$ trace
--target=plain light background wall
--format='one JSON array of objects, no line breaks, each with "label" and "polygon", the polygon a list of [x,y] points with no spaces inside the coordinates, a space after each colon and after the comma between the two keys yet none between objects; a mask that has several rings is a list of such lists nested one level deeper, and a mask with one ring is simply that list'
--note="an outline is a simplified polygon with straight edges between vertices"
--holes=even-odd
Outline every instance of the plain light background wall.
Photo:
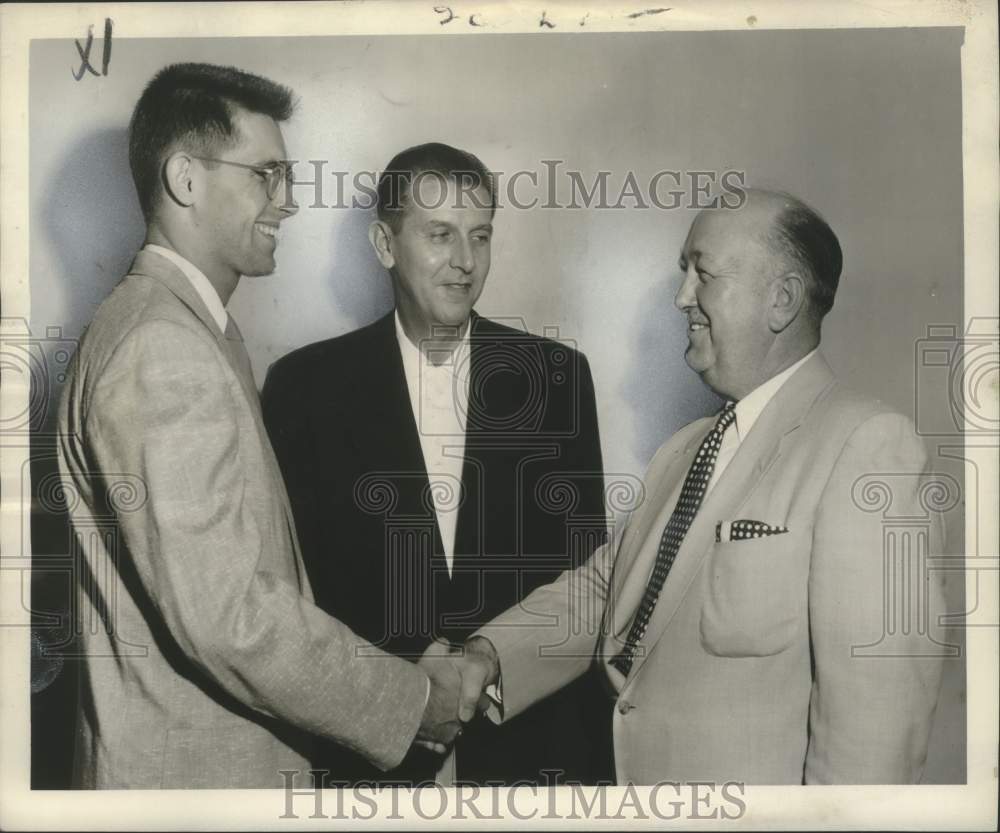
[{"label": "plain light background wall", "polygon": [[[114,41],[108,77],[72,79],[79,62],[72,41],[35,41],[31,53],[31,281],[33,334],[57,325],[65,338],[75,339],[127,268],[144,235],[128,171],[126,126],[143,85],[166,63],[190,60],[232,64],[290,85],[301,104],[283,131],[292,159],[325,161],[324,200],[335,201],[334,171],[378,171],[397,151],[420,142],[438,140],[470,150],[496,171],[535,170],[544,183],[544,160],[560,160],[590,183],[600,170],[608,170],[612,203],[630,170],[642,184],[659,171],[744,171],[747,184],[788,190],[819,208],[839,235],[846,257],[841,289],[824,329],[823,350],[846,381],[913,416],[918,390],[938,384],[934,418],[947,419],[946,387],[916,366],[916,350],[929,325],[962,325],[961,29],[675,33],[337,37]],[[587,354],[594,374],[607,471],[640,475],[655,449],[680,426],[718,406],[683,361],[685,319],[672,305],[679,282],[677,258],[694,210],[629,209],[502,210],[496,216],[492,271],[477,309],[488,317],[519,319],[532,333],[554,328]],[[259,383],[271,362],[295,347],[356,329],[392,308],[389,284],[366,242],[370,211],[311,207],[313,188],[299,187],[300,213],[284,226],[275,276],[244,280],[229,307],[244,331]],[[965,780],[964,661],[949,662],[925,780]],[[949,553],[964,552],[961,507],[949,515]],[[930,445],[936,468],[961,479],[961,467]],[[963,606],[961,577],[951,576],[948,589],[955,608]],[[312,179],[311,167],[299,164],[299,178]]]}]

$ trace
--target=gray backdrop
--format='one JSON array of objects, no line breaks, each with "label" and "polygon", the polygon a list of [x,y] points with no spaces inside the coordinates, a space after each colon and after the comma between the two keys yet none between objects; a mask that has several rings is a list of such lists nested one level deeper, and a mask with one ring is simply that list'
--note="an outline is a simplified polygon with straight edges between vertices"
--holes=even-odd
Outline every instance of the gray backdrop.
[{"label": "gray backdrop", "polygon": [[[589,183],[600,170],[608,170],[611,203],[631,170],[642,184],[658,171],[745,171],[746,184],[787,189],[819,208],[837,232],[845,252],[845,269],[836,303],[824,329],[823,351],[849,382],[928,424],[948,425],[947,386],[917,360],[928,325],[962,326],[962,274],[961,29],[507,35],[115,40],[107,77],[74,79],[70,70],[80,65],[72,41],[33,41],[30,68],[31,327],[35,336],[59,326],[63,338],[76,338],[142,243],[143,227],[127,168],[126,127],[131,110],[146,81],[166,63],[188,60],[233,64],[291,85],[302,103],[284,133],[292,158],[325,161],[324,201],[335,202],[334,170],[347,172],[346,200],[356,171],[378,171],[395,152],[418,142],[439,140],[473,151],[494,171],[534,170],[545,182],[544,160],[561,160]],[[671,303],[679,283],[677,259],[693,210],[625,209],[501,210],[494,224],[493,267],[478,309],[487,316],[520,320],[528,330],[572,339],[588,356],[594,373],[607,471],[640,475],[654,450],[678,427],[718,405],[683,362],[684,320]],[[259,383],[273,360],[299,345],[356,329],[391,308],[390,288],[365,239],[370,211],[311,207],[313,188],[298,188],[302,211],[284,227],[275,276],[244,281],[229,307],[242,326]],[[926,781],[965,781],[964,661],[950,661],[935,725]],[[950,553],[964,552],[961,506],[948,515]],[[961,479],[961,465],[936,453],[936,438],[928,438],[936,468]],[[947,585],[954,608],[963,606],[962,577],[952,574]],[[311,179],[310,166],[298,165],[299,178]]]}]

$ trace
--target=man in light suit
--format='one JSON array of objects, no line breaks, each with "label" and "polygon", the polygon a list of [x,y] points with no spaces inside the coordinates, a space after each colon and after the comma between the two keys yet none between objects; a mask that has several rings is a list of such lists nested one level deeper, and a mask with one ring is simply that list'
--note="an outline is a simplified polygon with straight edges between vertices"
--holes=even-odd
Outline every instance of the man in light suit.
[{"label": "man in light suit", "polygon": [[270,81],[229,67],[178,63],[159,72],[139,99],[130,127],[130,163],[149,231],[129,273],[98,310],[81,343],[60,407],[60,464],[81,552],[79,602],[85,663],[81,677],[75,769],[76,785],[101,788],[282,787],[281,770],[305,771],[314,736],[340,742],[383,770],[398,764],[414,741],[441,746],[459,730],[459,677],[453,662],[426,658],[419,667],[377,650],[313,604],[281,476],[264,428],[243,337],[225,306],[241,277],[271,274],[280,226],[297,208],[285,197],[286,151],[278,124],[292,113],[291,91]]},{"label": "man in light suit", "polygon": [[[924,516],[920,489],[927,457],[909,419],[842,386],[819,351],[821,321],[832,305],[841,269],[841,249],[831,229],[814,211],[789,195],[752,191],[743,209],[703,211],[692,224],[679,262],[685,276],[675,302],[688,320],[687,362],[710,388],[729,401],[721,414],[685,426],[658,451],[646,472],[646,499],[625,524],[614,565],[607,546],[588,565],[531,595],[471,638],[466,646],[469,663],[488,670],[487,680],[502,678],[502,705],[492,710],[495,719],[509,719],[597,662],[618,694],[612,719],[618,782],[703,781],[765,784],[912,783],[921,777],[941,673],[940,654],[917,626],[896,634],[895,656],[866,656],[863,647],[878,643],[883,634],[886,557],[881,518],[853,499],[858,479],[871,472],[910,475],[892,495],[894,514]],[[932,613],[942,609],[942,588],[933,575],[914,578]],[[933,512],[930,530],[913,551],[941,552],[940,520]]]},{"label": "man in light suit", "polygon": [[[391,275],[396,310],[360,330],[301,348],[280,359],[269,371],[262,395],[265,419],[288,487],[317,604],[384,649],[399,656],[419,656],[434,638],[460,644],[478,627],[566,569],[583,564],[605,537],[602,463],[593,384],[586,358],[570,346],[489,320],[473,311],[489,272],[495,201],[491,176],[479,158],[449,145],[430,143],[403,150],[388,163],[378,182],[378,214],[369,231],[375,254]],[[610,779],[610,722],[605,691],[593,674],[499,729],[484,719],[466,727],[450,766],[417,749],[398,769],[383,775],[342,747],[325,749],[316,764],[355,781],[418,782],[430,779],[510,783],[524,781],[546,783],[545,769],[585,782]]]}]

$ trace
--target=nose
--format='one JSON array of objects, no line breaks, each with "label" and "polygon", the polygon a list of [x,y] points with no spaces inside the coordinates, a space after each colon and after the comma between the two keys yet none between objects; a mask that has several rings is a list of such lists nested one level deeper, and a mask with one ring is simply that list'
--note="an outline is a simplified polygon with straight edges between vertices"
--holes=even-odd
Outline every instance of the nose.
[{"label": "nose", "polygon": [[277,183],[271,198],[272,203],[286,218],[292,216],[298,212],[299,206],[295,200],[292,187],[296,184],[292,174],[291,165],[280,168],[280,178]]},{"label": "nose", "polygon": [[286,187],[284,184],[276,190],[273,200],[273,203],[286,219],[298,213],[299,206],[295,200],[290,187]]},{"label": "nose", "polygon": [[470,242],[464,238],[460,238],[452,249],[450,265],[466,274],[470,274],[474,270],[475,262]]},{"label": "nose", "polygon": [[689,268],[685,273],[682,283],[675,296],[674,303],[679,310],[684,311],[696,305],[695,289],[697,282],[697,276],[694,268]]}]

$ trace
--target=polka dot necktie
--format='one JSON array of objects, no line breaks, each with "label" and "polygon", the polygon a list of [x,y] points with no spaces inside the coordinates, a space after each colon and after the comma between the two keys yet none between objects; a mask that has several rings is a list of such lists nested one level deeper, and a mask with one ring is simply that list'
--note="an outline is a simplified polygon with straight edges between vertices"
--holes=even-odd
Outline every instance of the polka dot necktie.
[{"label": "polka dot necktie", "polygon": [[704,439],[688,472],[682,487],[680,496],[662,535],[654,568],[649,580],[642,600],[631,626],[623,650],[608,662],[627,677],[633,664],[638,643],[643,637],[662,588],[679,550],[681,544],[698,511],[703,499],[715,465],[725,431],[735,420],[734,403],[727,403],[713,428]]}]

